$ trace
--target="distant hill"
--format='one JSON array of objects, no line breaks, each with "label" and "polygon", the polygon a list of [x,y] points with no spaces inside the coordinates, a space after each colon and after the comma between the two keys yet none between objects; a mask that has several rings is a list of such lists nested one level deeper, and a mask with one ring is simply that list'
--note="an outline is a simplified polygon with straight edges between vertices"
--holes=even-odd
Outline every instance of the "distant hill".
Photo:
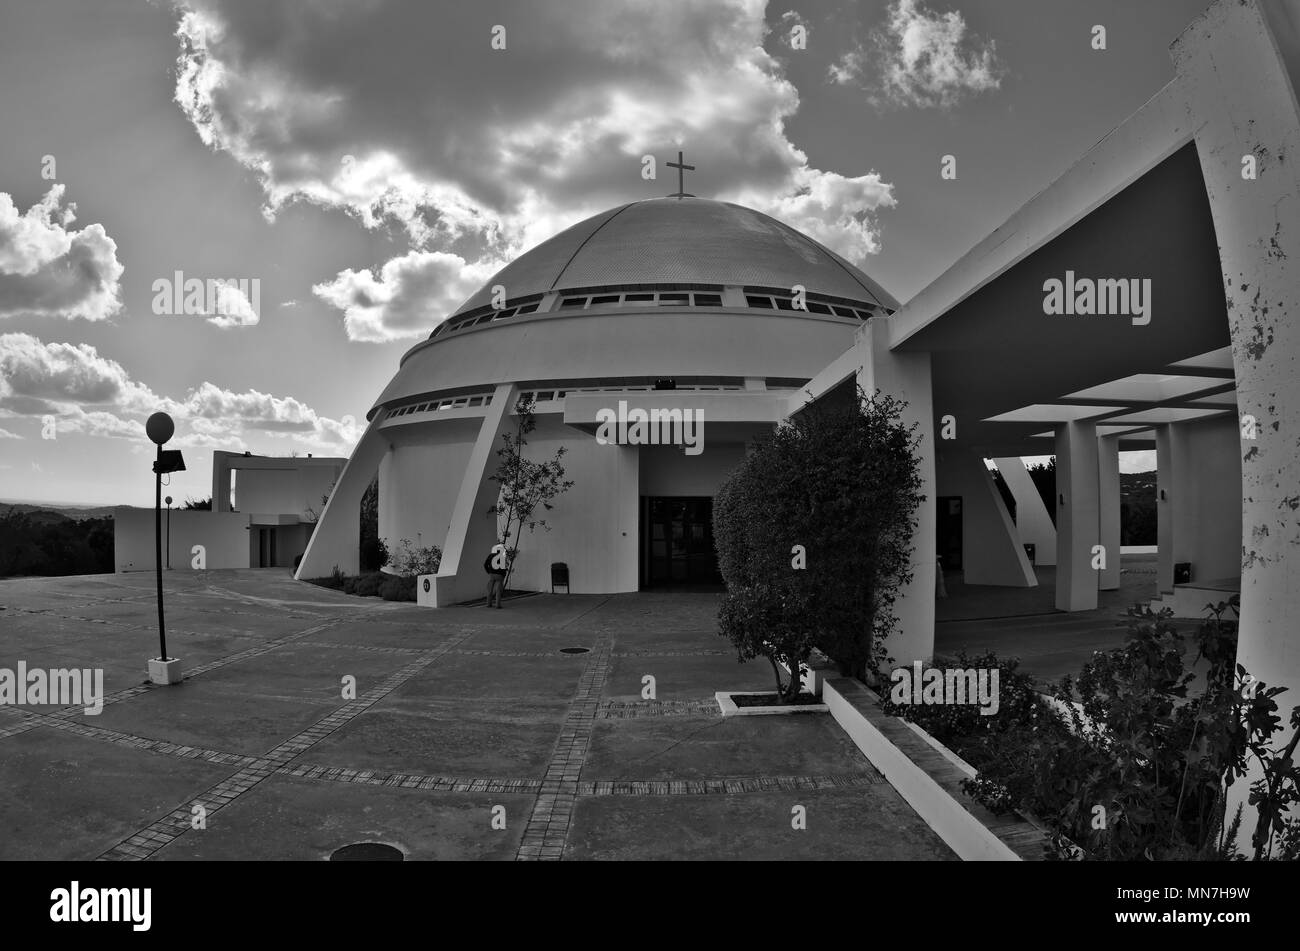
[{"label": "distant hill", "polygon": [[81,520],[93,518],[113,518],[113,506],[104,506],[92,507],[65,505],[54,503],[29,503],[0,500],[0,513],[11,513],[37,515],[43,513],[47,515],[59,515],[72,520]]}]

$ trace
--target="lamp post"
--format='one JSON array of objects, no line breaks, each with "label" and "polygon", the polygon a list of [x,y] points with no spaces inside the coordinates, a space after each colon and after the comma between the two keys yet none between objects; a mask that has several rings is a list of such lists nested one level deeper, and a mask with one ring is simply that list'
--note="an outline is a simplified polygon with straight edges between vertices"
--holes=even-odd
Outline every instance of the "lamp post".
[{"label": "lamp post", "polygon": [[166,541],[166,568],[170,571],[170,510],[173,500],[171,496],[167,496],[164,501],[167,506]]},{"label": "lamp post", "polygon": [[150,679],[156,683],[172,684],[181,682],[180,659],[168,658],[166,645],[162,577],[163,562],[162,545],[162,511],[161,475],[186,469],[180,451],[166,451],[161,447],[173,436],[175,428],[173,420],[165,413],[159,412],[150,416],[146,423],[146,433],[157,448],[153,469],[155,474],[155,553],[157,600],[160,647],[160,657],[149,661]]}]

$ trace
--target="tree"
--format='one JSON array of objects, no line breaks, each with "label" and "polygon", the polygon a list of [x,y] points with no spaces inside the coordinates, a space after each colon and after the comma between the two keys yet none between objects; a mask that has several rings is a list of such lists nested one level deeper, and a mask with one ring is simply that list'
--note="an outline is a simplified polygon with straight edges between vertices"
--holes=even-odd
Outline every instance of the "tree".
[{"label": "tree", "polygon": [[915,452],[917,434],[900,422],[901,402],[878,392],[870,400],[859,389],[855,402],[833,408],[810,407],[780,425],[767,440],[758,443],[722,486],[714,501],[714,535],[727,592],[718,613],[720,633],[732,640],[742,661],[762,656],[771,662],[780,695],[791,700],[801,689],[800,675],[782,683],[779,662],[797,673],[815,645],[837,661],[845,673],[863,676],[886,660],[884,642],[898,621],[891,610],[901,586],[910,581],[910,557],[921,483]]},{"label": "tree", "polygon": [[520,396],[514,408],[518,420],[516,431],[503,433],[504,446],[496,452],[499,460],[497,472],[489,478],[501,486],[497,500],[487,513],[505,522],[499,543],[505,546],[507,574],[502,584],[507,584],[514,566],[523,529],[527,527],[530,533],[539,527],[549,531],[549,527],[544,518],[536,517],[538,507],[549,512],[553,507],[552,500],[573,486],[573,480],[564,480],[565,472],[561,457],[568,451],[564,446],[559,447],[552,458],[541,462],[525,459],[524,454],[528,435],[535,431],[534,399],[530,396]]}]

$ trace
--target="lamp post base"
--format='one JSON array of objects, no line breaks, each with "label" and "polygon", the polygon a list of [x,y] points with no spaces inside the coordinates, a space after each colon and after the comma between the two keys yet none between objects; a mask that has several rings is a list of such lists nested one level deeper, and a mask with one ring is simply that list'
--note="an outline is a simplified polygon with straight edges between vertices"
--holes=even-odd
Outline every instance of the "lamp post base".
[{"label": "lamp post base", "polygon": [[158,658],[151,658],[148,663],[149,678],[152,683],[160,685],[172,685],[182,682],[183,676],[180,659],[173,657],[165,661]]}]

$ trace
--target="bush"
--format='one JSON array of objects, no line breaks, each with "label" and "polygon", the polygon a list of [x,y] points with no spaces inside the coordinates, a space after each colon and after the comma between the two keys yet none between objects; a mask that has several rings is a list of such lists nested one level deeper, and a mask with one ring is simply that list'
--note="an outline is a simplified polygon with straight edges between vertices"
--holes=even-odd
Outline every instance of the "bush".
[{"label": "bush", "polygon": [[380,585],[379,594],[385,601],[400,601],[413,602],[417,600],[417,589],[418,579],[414,577],[402,577],[388,574]]},{"label": "bush", "polygon": [[436,573],[440,565],[442,551],[437,545],[418,548],[413,547],[409,539],[403,538],[392,552],[389,563],[395,574],[404,577],[415,577],[419,575]]},{"label": "bush", "polygon": [[1039,695],[1032,678],[1019,670],[1019,659],[999,659],[993,651],[970,656],[961,650],[953,659],[940,663],[937,657],[933,667],[998,671],[998,711],[992,715],[981,714],[978,704],[893,704],[888,690],[882,693],[882,709],[889,715],[901,717],[917,724],[942,743],[957,752],[978,771],[992,754],[989,750],[1009,731],[1023,724],[1052,718],[1054,714]]},{"label": "bush", "polygon": [[[1295,858],[1300,823],[1285,818],[1286,805],[1298,801],[1293,737],[1289,748],[1277,750],[1269,742],[1280,726],[1274,697],[1283,690],[1249,682],[1243,667],[1235,666],[1236,624],[1222,618],[1227,605],[1221,604],[1204,621],[1195,637],[1196,655],[1186,664],[1187,645],[1166,611],[1155,615],[1147,608],[1131,608],[1129,641],[1123,648],[1097,653],[1075,680],[1067,677],[1053,691],[1069,712],[1062,718],[1036,704],[1027,719],[1009,719],[1002,730],[977,730],[945,741],[980,770],[977,779],[963,783],[969,794],[996,811],[1017,810],[1034,814],[1054,831],[1057,858],[1073,854],[1076,845],[1084,858],[1116,860],[1215,859],[1237,857],[1235,840],[1242,814],[1226,815],[1228,786],[1245,775],[1250,756],[1264,766],[1263,777],[1252,785],[1250,803],[1259,815],[1252,841],[1257,858]],[[1189,698],[1190,668],[1205,660],[1205,692]],[[1292,727],[1300,727],[1299,706],[1291,714]]]},{"label": "bush", "polygon": [[900,586],[910,580],[911,539],[921,484],[914,452],[915,434],[898,420],[903,403],[878,393],[870,400],[859,390],[856,401],[843,408],[811,407],[779,426],[767,441],[759,442],[721,487],[714,502],[714,533],[720,568],[728,589],[719,612],[719,632],[733,642],[742,661],[763,655],[772,663],[780,692],[788,697],[799,691],[799,677],[783,687],[777,662],[785,661],[795,670],[815,645],[841,664],[842,671],[861,676],[884,660],[884,641],[897,621],[891,610]]},{"label": "bush", "polygon": [[362,541],[359,554],[359,566],[361,571],[366,572],[378,571],[389,563],[389,553],[385,541],[377,537],[369,537]]},{"label": "bush", "polygon": [[359,596],[369,597],[378,595],[381,585],[388,576],[381,572],[375,572],[360,576],[356,580],[354,593]]}]

